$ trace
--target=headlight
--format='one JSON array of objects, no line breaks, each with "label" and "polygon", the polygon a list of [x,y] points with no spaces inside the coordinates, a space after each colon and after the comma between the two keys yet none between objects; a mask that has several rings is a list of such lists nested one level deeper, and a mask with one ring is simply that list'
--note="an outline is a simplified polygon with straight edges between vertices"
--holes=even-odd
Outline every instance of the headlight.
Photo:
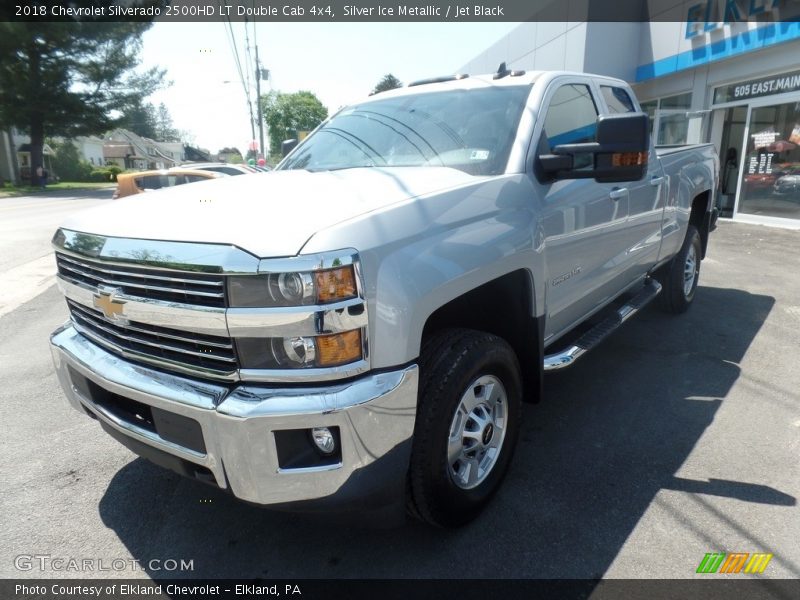
[{"label": "headlight", "polygon": [[282,369],[335,367],[361,360],[363,356],[362,335],[361,330],[353,330],[342,333],[313,336],[282,338],[237,338],[236,343],[242,369]]},{"label": "headlight", "polygon": [[357,289],[355,273],[353,265],[309,272],[272,273],[267,275],[243,276],[232,276],[228,278],[229,306],[234,307],[283,307],[327,304],[357,297]]}]

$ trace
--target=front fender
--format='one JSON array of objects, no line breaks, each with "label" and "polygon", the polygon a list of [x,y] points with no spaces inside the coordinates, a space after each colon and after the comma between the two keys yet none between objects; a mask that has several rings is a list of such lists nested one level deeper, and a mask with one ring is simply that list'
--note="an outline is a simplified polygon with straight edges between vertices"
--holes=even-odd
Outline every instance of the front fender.
[{"label": "front fender", "polygon": [[[535,191],[528,178],[520,173],[492,178],[479,179],[473,184],[426,197],[417,198],[383,211],[367,215],[314,238],[304,250],[317,251],[320,247],[349,245],[359,250],[365,279],[370,328],[370,361],[372,368],[384,368],[407,363],[418,357],[425,323],[434,311],[459,296],[505,274],[521,269],[528,270],[531,281],[543,281],[542,257],[534,241],[538,214],[534,200]],[[544,305],[541,286],[535,286],[531,311],[532,316]]]}]

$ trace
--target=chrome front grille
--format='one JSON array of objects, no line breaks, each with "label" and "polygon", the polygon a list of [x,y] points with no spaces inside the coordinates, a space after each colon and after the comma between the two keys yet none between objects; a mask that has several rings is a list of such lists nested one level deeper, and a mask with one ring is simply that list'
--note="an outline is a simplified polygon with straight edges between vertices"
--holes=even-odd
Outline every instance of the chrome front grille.
[{"label": "chrome front grille", "polygon": [[173,273],[157,269],[96,263],[59,253],[55,253],[59,275],[72,282],[96,288],[101,285],[120,288],[121,293],[142,298],[209,307],[225,307],[225,281],[222,275],[179,272]]},{"label": "chrome front grille", "polygon": [[194,374],[204,374],[216,378],[231,378],[238,371],[238,361],[232,340],[226,337],[206,335],[131,321],[117,324],[106,317],[99,311],[67,299],[73,323],[78,331],[93,341],[113,352],[172,370]]}]

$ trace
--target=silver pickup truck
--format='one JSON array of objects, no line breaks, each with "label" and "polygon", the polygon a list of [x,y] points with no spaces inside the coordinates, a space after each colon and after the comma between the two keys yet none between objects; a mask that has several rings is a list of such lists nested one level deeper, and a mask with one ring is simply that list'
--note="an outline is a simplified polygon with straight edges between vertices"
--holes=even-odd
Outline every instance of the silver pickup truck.
[{"label": "silver pickup truck", "polygon": [[429,523],[455,527],[475,517],[497,491],[513,456],[524,401],[539,401],[545,372],[568,367],[653,298],[674,314],[687,310],[695,296],[700,266],[715,219],[718,160],[710,144],[655,151],[649,141],[649,124],[630,88],[620,80],[569,72],[516,72],[501,68],[495,75],[431,79],[377,95],[338,112],[289,153],[274,172],[205,182],[117,201],[71,218],[54,235],[59,282],[71,319],[51,336],[52,351],[59,378],[70,404],[98,421],[106,432],[138,454],[185,475],[219,487],[248,502],[295,510],[351,510],[395,516],[400,508]]}]

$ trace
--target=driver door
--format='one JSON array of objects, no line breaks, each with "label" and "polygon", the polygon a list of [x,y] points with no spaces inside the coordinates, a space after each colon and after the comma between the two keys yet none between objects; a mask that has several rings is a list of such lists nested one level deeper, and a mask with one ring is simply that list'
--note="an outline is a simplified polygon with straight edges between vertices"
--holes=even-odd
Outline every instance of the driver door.
[{"label": "driver door", "polygon": [[[625,276],[627,247],[626,222],[629,211],[629,197],[623,185],[598,183],[593,179],[565,179],[539,184],[547,279],[545,284],[546,314],[545,344],[549,343],[573,327],[619,292],[621,281]],[[543,118],[533,134],[541,141],[537,148],[547,151],[558,144],[593,142],[599,110],[593,87],[588,80],[559,79],[552,84],[545,97]],[[575,167],[591,166],[592,156],[575,157]]]}]

